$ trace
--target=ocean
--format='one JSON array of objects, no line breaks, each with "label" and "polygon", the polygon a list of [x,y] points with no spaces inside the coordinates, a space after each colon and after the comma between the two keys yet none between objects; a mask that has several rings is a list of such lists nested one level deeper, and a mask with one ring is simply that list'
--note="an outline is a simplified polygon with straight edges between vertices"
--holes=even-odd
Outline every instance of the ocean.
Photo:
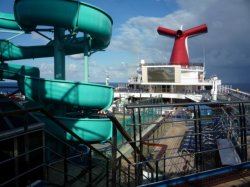
[{"label": "ocean", "polygon": [[[16,90],[17,88],[17,82],[11,81],[12,82],[4,81],[0,81],[0,93],[2,92],[6,93],[7,92],[12,92]],[[227,83],[224,85],[232,85],[232,88],[235,89],[239,89],[241,91],[250,93],[250,83]],[[126,85],[126,83],[124,82],[110,82],[110,86],[117,87],[120,85]],[[103,82],[98,82],[98,84],[106,84]]]},{"label": "ocean", "polygon": [[0,81],[0,93],[9,93],[13,92],[17,90],[17,82],[11,81],[12,82],[4,81]]},{"label": "ocean", "polygon": [[241,91],[250,93],[250,83],[228,83],[224,85],[232,85],[232,88],[235,89],[239,89]]},{"label": "ocean", "polygon": [[[0,94],[1,92],[4,93],[9,93],[13,92],[17,90],[17,82],[13,81],[0,81]],[[118,87],[120,85],[124,85],[127,83],[117,82],[112,82],[111,81],[110,86],[114,87]],[[103,82],[97,82],[97,84],[101,84],[105,85],[105,83]]]}]

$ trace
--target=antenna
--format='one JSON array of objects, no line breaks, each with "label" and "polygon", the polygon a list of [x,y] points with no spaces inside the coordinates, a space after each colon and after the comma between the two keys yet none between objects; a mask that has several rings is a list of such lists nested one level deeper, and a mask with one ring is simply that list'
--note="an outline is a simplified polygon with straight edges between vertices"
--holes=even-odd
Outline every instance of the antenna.
[{"label": "antenna", "polygon": [[203,63],[205,68],[205,63],[206,61],[205,56],[206,50],[205,52],[205,47],[203,47]]},{"label": "antenna", "polygon": [[206,50],[205,52],[205,47],[203,47],[203,64],[204,74],[204,78],[206,75],[205,68],[206,70],[205,65],[206,61],[205,56]]}]

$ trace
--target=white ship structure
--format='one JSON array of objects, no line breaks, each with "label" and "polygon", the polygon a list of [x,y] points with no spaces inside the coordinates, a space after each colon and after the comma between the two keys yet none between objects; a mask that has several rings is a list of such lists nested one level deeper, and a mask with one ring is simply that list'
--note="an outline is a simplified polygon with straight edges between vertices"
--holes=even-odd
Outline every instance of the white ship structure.
[{"label": "white ship structure", "polygon": [[205,63],[189,63],[189,57],[187,47],[187,38],[198,35],[198,34],[207,32],[207,26],[204,24],[184,31],[180,30],[175,31],[161,27],[158,27],[158,33],[162,35],[173,37],[175,38],[175,42],[169,64],[159,63],[147,63],[143,59],[139,64],[135,75],[129,78],[126,89],[120,87],[116,88],[114,95],[115,99],[120,98],[142,98],[161,97],[168,102],[189,101],[199,102],[204,101],[217,101],[218,88],[221,86],[221,81],[216,75],[206,79]]}]

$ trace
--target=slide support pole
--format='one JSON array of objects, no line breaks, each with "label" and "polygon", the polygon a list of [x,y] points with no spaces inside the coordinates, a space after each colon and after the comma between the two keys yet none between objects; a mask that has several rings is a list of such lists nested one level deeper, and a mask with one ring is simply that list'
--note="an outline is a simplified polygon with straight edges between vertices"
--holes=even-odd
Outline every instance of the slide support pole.
[{"label": "slide support pole", "polygon": [[89,41],[90,43],[89,39],[90,39],[88,34],[84,34],[84,42],[85,40],[84,45],[84,82],[88,83],[89,73],[89,65],[88,61],[89,53]]},{"label": "slide support pole", "polygon": [[[65,29],[56,27],[54,27],[54,79],[61,80],[65,80],[65,52],[63,47],[62,42],[64,38],[65,33]],[[66,110],[65,105],[63,104],[57,104],[57,106],[55,110],[57,115],[64,115]]]},{"label": "slide support pole", "polygon": [[63,38],[64,40],[65,29],[56,27],[54,29],[54,64],[54,78],[56,79],[65,80],[65,52],[63,47],[62,44]]}]

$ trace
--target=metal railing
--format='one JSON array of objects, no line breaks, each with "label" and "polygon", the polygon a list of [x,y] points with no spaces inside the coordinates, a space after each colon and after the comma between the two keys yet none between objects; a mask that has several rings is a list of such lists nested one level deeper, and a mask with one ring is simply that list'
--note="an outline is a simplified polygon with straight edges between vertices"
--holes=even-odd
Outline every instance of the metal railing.
[{"label": "metal railing", "polygon": [[[12,142],[14,152],[10,151],[7,159],[2,159],[0,162],[1,169],[11,165],[9,169],[13,168],[13,174],[2,180],[1,181],[1,186],[8,186],[13,185],[15,186],[31,184],[35,178],[51,183],[59,185],[64,185],[77,182],[83,184],[97,186],[95,185],[106,183],[105,185],[109,187],[110,177],[110,159],[103,153],[98,150],[89,143],[85,141],[72,131],[66,127],[57,119],[47,111],[40,107],[35,107],[37,108],[14,110],[16,111],[0,112],[0,117],[8,117],[25,114],[32,112],[40,112],[47,117],[66,132],[69,133],[78,140],[78,144],[85,145],[89,149],[88,153],[83,155],[82,151],[77,150],[75,147],[65,141],[58,138],[53,134],[42,128],[32,130],[27,126],[30,124],[24,124],[24,132],[16,135],[5,138],[0,140],[0,144],[9,143],[11,148]],[[30,136],[38,131],[41,133],[39,145],[32,148],[32,140]],[[20,139],[24,141],[25,148],[21,154],[19,150],[24,146],[18,143]],[[84,166],[71,160],[77,158],[79,163],[81,159],[85,159]],[[37,177],[32,173],[35,171],[42,171],[43,174],[39,173]],[[31,153],[37,152],[42,153],[39,155]],[[57,146],[51,147],[49,146],[54,144]],[[45,143],[50,139],[49,144]],[[39,163],[34,162],[38,159]],[[20,160],[24,160],[21,164]],[[86,181],[86,174],[88,179]],[[71,154],[73,150],[74,154]]]},{"label": "metal railing", "polygon": [[[250,101],[234,101],[236,102],[196,103],[188,103],[141,105],[126,105],[127,110],[131,110],[132,125],[138,129],[133,131],[132,140],[126,140],[131,144],[137,147],[137,151],[127,153],[127,157],[129,157],[132,163],[128,163],[121,171],[116,171],[119,173],[126,173],[127,177],[124,181],[128,186],[147,184],[151,185],[156,182],[164,180],[165,181],[178,177],[190,176],[190,174],[197,175],[206,171],[214,171],[215,174],[219,169],[224,168],[227,164],[236,166],[242,163],[248,163],[250,156],[248,153],[250,146],[247,141],[249,126]],[[175,112],[162,117],[150,125],[142,122],[140,111],[144,109],[157,108],[161,108],[172,107],[176,108]],[[231,159],[240,158],[238,162],[226,163],[223,157],[226,152]],[[220,147],[219,144],[222,140],[229,143]],[[179,117],[183,111],[188,115]],[[210,178],[213,174],[205,176]],[[134,179],[132,184],[129,179]],[[218,181],[213,183],[224,182]],[[151,167],[147,167],[149,164]]]},{"label": "metal railing", "polygon": [[[238,155],[240,162],[231,167],[236,167],[241,164],[248,164],[250,157],[248,153],[250,147],[247,140],[250,127],[249,121],[250,101],[234,101],[236,102],[196,103],[156,104],[132,104],[125,107],[130,110],[131,118],[131,136],[114,116],[110,113],[106,115],[113,123],[113,136],[110,142],[110,148],[103,152],[97,149],[91,144],[83,140],[79,136],[69,129],[64,126],[60,121],[41,107],[4,112],[0,112],[0,117],[3,117],[30,113],[31,112],[40,112],[43,114],[66,132],[71,134],[81,144],[86,146],[89,151],[84,153],[70,143],[56,137],[56,136],[44,129],[30,129],[26,125],[23,132],[11,137],[14,153],[6,159],[1,160],[0,165],[3,169],[7,162],[14,165],[12,177],[0,182],[2,186],[18,186],[22,181],[26,181],[26,185],[31,183],[34,178],[34,173],[38,172],[39,177],[48,182],[52,182],[58,185],[65,185],[78,184],[84,186],[130,186],[152,184],[162,181],[170,181],[174,178],[179,177],[180,181],[182,177],[193,175],[197,176],[204,172],[210,172],[211,174],[204,175],[204,180],[212,176],[217,175],[217,171],[224,168],[223,151],[228,151],[233,158]],[[41,141],[38,147],[31,147],[26,144],[31,134],[39,131],[41,134]],[[143,119],[142,111],[156,109],[160,111],[158,118]],[[39,162],[31,163],[33,153],[42,153]],[[117,144],[118,131],[126,141],[122,146]],[[22,153],[17,152],[20,148],[18,142],[19,138],[23,139],[25,147]],[[231,143],[226,146],[218,147],[218,143],[221,138]],[[173,112],[163,114],[161,110],[167,108],[176,108]],[[22,168],[20,164],[21,159],[26,166]],[[5,138],[0,140],[0,143],[10,140]],[[55,176],[60,177],[58,181],[54,180]],[[47,140],[51,144],[46,144]]]},{"label": "metal railing", "polygon": [[[109,114],[108,116],[113,123],[113,136],[112,141],[109,141],[111,149],[106,149],[103,153],[91,144],[85,141],[71,130],[69,129],[51,114],[41,107],[33,107],[35,108],[24,109],[20,109],[9,111],[0,112],[0,118],[4,117],[5,118],[19,115],[28,116],[27,114],[34,112],[40,112],[57,125],[67,133],[71,134],[78,141],[77,145],[84,145],[88,148],[88,153],[84,153],[69,142],[63,139],[58,138],[57,136],[47,130],[42,125],[37,128],[30,128],[28,119],[24,125],[21,133],[0,140],[0,143],[5,143],[8,141],[13,141],[15,153],[9,158],[1,160],[0,163],[1,168],[7,167],[13,164],[13,170],[14,174],[10,175],[10,178],[6,178],[0,181],[1,186],[11,186],[29,185],[36,180],[42,180],[45,184],[64,185],[78,184],[85,186],[112,186],[121,185],[125,182],[120,178],[116,178],[122,174],[126,177],[128,181],[134,181],[134,178],[123,169],[125,162],[129,166],[133,163],[118,149],[116,135],[117,129],[128,142],[132,142],[132,140],[118,121],[113,115]],[[29,137],[37,131],[40,133],[39,140],[39,144],[33,148],[29,146],[33,140]],[[22,153],[19,153],[20,145],[18,143],[18,139],[24,139],[25,149]],[[129,143],[132,149],[139,154],[140,154],[136,145],[132,143]],[[37,171],[39,172],[38,176],[34,176],[33,171]],[[24,157],[24,161],[20,166],[20,158]],[[116,171],[118,165],[120,169],[118,174]],[[40,154],[32,155],[33,152],[39,152]],[[39,160],[39,163],[33,163],[35,160]],[[110,150],[112,153],[110,158],[109,154]],[[119,160],[117,157],[117,151],[119,154]],[[144,160],[147,160],[142,156],[140,157]],[[151,167],[148,163],[147,168]],[[12,145],[10,142],[6,143]]]}]

